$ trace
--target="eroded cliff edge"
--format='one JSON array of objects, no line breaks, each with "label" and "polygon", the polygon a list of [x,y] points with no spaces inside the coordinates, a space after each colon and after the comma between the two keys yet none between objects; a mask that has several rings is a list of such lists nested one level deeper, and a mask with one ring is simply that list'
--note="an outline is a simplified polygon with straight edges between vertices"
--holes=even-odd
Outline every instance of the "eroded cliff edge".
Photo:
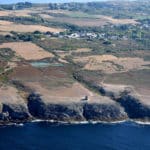
[{"label": "eroded cliff edge", "polygon": [[0,124],[15,123],[24,122],[37,119],[47,120],[51,120],[70,123],[86,121],[90,122],[95,121],[103,121],[108,122],[119,121],[128,119],[132,119],[146,121],[150,121],[150,107],[149,103],[145,103],[144,99],[148,97],[143,97],[139,95],[130,87],[125,87],[121,86],[118,91],[118,86],[114,86],[108,85],[99,85],[99,92],[104,94],[102,95],[89,95],[86,97],[81,97],[77,99],[77,97],[62,97],[64,98],[53,96],[47,96],[40,94],[33,90],[27,97],[27,99],[23,99],[19,94],[14,87],[5,87],[1,90],[0,119]]}]

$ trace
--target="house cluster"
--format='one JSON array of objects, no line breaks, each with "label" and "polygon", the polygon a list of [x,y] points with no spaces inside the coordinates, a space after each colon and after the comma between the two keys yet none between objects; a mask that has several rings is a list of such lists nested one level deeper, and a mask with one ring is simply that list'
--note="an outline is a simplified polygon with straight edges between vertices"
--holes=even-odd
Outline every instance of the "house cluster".
[{"label": "house cluster", "polygon": [[87,32],[83,33],[75,32],[75,33],[60,35],[58,33],[58,37],[61,38],[77,39],[96,39],[111,40],[117,40],[121,39],[124,40],[128,40],[128,37],[124,35],[124,36],[115,35],[114,33],[114,35],[110,35],[106,33],[101,33]]},{"label": "house cluster", "polygon": [[79,32],[74,32],[72,33],[62,33],[64,34],[60,33],[54,33],[46,34],[48,38],[49,37],[54,37],[61,38],[76,39],[96,39],[111,40],[117,40],[119,39],[128,40],[128,37],[127,36],[123,36],[121,37],[118,35],[109,35],[106,33],[102,33],[86,32],[81,33]]},{"label": "house cluster", "polygon": [[76,32],[78,33],[74,32],[76,33],[66,34],[65,37],[70,38],[77,38],[75,39],[82,38],[86,38],[93,39],[98,37],[98,34],[90,32],[82,32],[84,33]]}]

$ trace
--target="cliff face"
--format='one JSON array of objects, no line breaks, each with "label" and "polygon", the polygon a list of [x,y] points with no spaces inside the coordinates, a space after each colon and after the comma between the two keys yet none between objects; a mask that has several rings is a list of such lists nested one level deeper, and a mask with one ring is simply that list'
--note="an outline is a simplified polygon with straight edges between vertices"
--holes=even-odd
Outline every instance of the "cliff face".
[{"label": "cliff face", "polygon": [[89,103],[85,104],[83,108],[85,108],[82,110],[84,110],[83,114],[86,119],[86,120],[91,121],[109,121],[107,122],[112,121],[117,121],[122,120],[127,118],[127,114],[125,112],[123,108],[122,108],[117,104],[98,104],[96,103],[88,104]]},{"label": "cliff face", "polygon": [[134,119],[138,120],[149,121],[150,119],[150,104],[149,95],[148,97],[141,95],[140,95],[131,87],[120,85],[111,85],[108,84],[104,85],[97,86],[97,88],[101,94],[102,94],[111,98],[115,101],[121,104],[121,105],[124,109],[130,119]]},{"label": "cliff face", "polygon": [[137,119],[148,120],[150,119],[150,105],[146,105],[146,104],[141,102],[139,97],[136,96],[131,94],[126,95],[122,96],[119,100],[120,104],[125,108],[125,110],[128,114],[129,118],[133,119]]},{"label": "cliff face", "polygon": [[0,123],[15,122],[19,122],[29,120],[30,116],[28,109],[26,105],[27,104],[1,104],[1,108],[2,108],[0,112]]},{"label": "cliff face", "polygon": [[30,116],[30,114],[28,110],[28,108],[25,101],[24,100],[18,93],[18,91],[13,87],[2,87],[0,90],[0,123],[4,123],[15,122],[20,122],[24,121],[29,120]]},{"label": "cliff face", "polygon": [[34,94],[34,93],[30,95],[28,99],[28,107],[31,114],[33,116],[37,118],[44,119],[48,119],[58,121],[68,121],[68,122],[72,120],[79,121],[85,120],[82,114],[83,110],[83,108],[82,104],[74,103],[63,103],[59,104],[45,103],[38,94]]},{"label": "cliff face", "polygon": [[133,119],[138,119],[146,121],[150,119],[150,106],[148,103],[144,103],[139,96],[134,93],[133,90],[128,91],[131,88],[126,88],[122,87],[122,88],[115,87],[107,86],[100,86],[99,91],[103,91],[103,96],[97,97],[91,97],[91,99],[83,99],[76,101],[72,101],[67,99],[67,101],[58,102],[54,100],[45,100],[43,96],[35,93],[30,93],[26,102],[20,97],[19,97],[14,89],[11,89],[11,94],[14,94],[13,97],[6,92],[5,94],[1,93],[3,99],[0,103],[0,124],[3,124],[13,122],[23,122],[35,119],[51,120],[58,121],[71,122],[90,121],[88,122],[95,121],[104,121],[108,122],[115,121],[119,121],[130,118]]},{"label": "cliff face", "polygon": [[69,102],[58,104],[46,103],[41,99],[39,95],[33,94],[32,93],[29,97],[29,101],[28,105],[30,113],[37,118],[54,120],[57,121],[64,121],[68,122],[79,121],[111,121],[122,120],[126,118],[127,118],[127,116],[123,109],[118,104],[114,103],[115,104],[102,103],[96,102],[98,103],[90,103],[83,101],[75,103]]}]

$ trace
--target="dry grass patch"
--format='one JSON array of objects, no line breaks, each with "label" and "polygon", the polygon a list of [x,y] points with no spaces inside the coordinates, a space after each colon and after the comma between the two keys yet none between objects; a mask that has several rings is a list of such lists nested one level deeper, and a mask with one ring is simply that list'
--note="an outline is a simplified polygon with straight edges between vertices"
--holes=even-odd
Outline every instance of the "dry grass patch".
[{"label": "dry grass patch", "polygon": [[73,18],[69,17],[71,18],[67,17],[55,17],[55,18],[51,20],[59,22],[65,23],[63,22],[73,24],[80,26],[102,26],[107,24],[107,20],[105,19],[100,19],[86,18]]},{"label": "dry grass patch", "polygon": [[115,19],[109,16],[93,16],[93,19],[91,14],[91,18],[81,18],[83,17],[79,18],[81,17],[78,18],[74,17],[76,18],[70,17],[56,17],[51,19],[54,21],[63,22],[73,24],[80,26],[102,26],[110,23],[113,24],[137,24],[137,22],[133,19]]},{"label": "dry grass patch", "polygon": [[39,30],[37,31],[45,32],[49,31],[50,32],[58,33],[64,31],[64,29],[58,28],[53,28],[40,25],[30,25],[16,24],[12,22],[8,21],[0,21],[0,31],[8,32],[12,31],[19,32],[33,32]]},{"label": "dry grass patch", "polygon": [[25,9],[23,10],[10,10],[6,11],[8,10],[2,11],[0,11],[0,16],[16,16],[27,17],[32,16],[29,14],[34,13],[39,13],[40,10],[30,9]]},{"label": "dry grass patch", "polygon": [[14,11],[8,10],[10,11],[0,11],[0,16],[17,16],[28,17],[32,15],[28,14],[32,12],[28,10],[18,10]]},{"label": "dry grass patch", "polygon": [[30,42],[12,42],[10,43],[2,43],[4,44],[0,45],[0,48],[10,48],[14,51],[15,51],[17,55],[22,57],[23,58],[27,60],[39,60],[45,58],[53,57],[53,54],[49,53],[51,52],[48,52],[34,44]]},{"label": "dry grass patch", "polygon": [[53,17],[47,14],[39,14],[40,17],[44,19],[52,19]]},{"label": "dry grass patch", "polygon": [[13,35],[9,32],[5,32],[1,31],[3,32],[0,31],[0,35],[5,35],[3,36],[8,35]]},{"label": "dry grass patch", "polygon": [[131,19],[115,19],[110,16],[99,16],[100,18],[105,19],[110,23],[115,24],[136,24],[139,23],[135,21],[137,20]]},{"label": "dry grass patch", "polygon": [[18,90],[15,88],[11,86],[4,86],[0,87],[0,94],[1,98],[0,99],[0,103],[4,103],[17,104],[24,103],[24,99],[18,94]]},{"label": "dry grass patch", "polygon": [[74,52],[89,52],[93,49],[88,48],[79,48]]},{"label": "dry grass patch", "polygon": [[81,63],[84,64],[84,69],[89,70],[100,70],[105,72],[108,73],[123,72],[135,69],[146,69],[150,68],[147,66],[150,65],[150,61],[145,61],[141,58],[136,57],[134,58],[129,57],[121,58],[123,57],[118,57],[111,55],[92,55],[94,56],[89,56],[80,58],[76,58],[73,60],[77,63]]},{"label": "dry grass patch", "polygon": [[42,99],[44,102],[49,103],[60,103],[81,102],[81,100],[85,98],[85,96],[88,96],[88,102],[108,103],[110,103],[114,102],[109,99],[109,98],[101,96],[92,92],[79,83],[77,82],[76,82],[68,87],[54,88],[51,90],[49,90],[44,87],[39,84],[41,83],[35,82],[37,83],[33,83],[29,82],[31,83],[26,83],[26,86],[32,89],[41,95]]}]

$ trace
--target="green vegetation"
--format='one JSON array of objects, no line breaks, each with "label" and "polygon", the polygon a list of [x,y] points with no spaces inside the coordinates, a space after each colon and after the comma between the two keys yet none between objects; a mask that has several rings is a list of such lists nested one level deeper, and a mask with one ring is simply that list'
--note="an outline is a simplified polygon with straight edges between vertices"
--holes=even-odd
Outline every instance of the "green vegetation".
[{"label": "green vegetation", "polygon": [[7,48],[0,48],[0,61],[9,61],[14,57],[14,53],[11,49]]},{"label": "green vegetation", "polygon": [[77,11],[81,11],[90,14],[95,14],[106,15],[110,16],[110,14],[115,18],[136,18],[134,19],[140,18],[144,18],[148,16],[149,13],[150,15],[150,9],[149,11],[150,5],[149,0],[143,0],[145,1],[136,2],[138,1],[125,2],[124,0],[123,4],[121,1],[116,2],[118,1],[101,2],[97,2],[81,3],[73,3],[75,2],[69,3],[65,3],[61,4],[51,3],[49,5],[49,9],[53,10],[64,9],[62,10]]},{"label": "green vegetation", "polygon": [[0,5],[0,11],[1,9],[10,10],[14,10],[15,9],[20,10],[26,8],[31,8],[32,7],[32,3],[28,2],[18,2],[20,3],[13,4],[9,4],[5,5],[7,4]]}]

